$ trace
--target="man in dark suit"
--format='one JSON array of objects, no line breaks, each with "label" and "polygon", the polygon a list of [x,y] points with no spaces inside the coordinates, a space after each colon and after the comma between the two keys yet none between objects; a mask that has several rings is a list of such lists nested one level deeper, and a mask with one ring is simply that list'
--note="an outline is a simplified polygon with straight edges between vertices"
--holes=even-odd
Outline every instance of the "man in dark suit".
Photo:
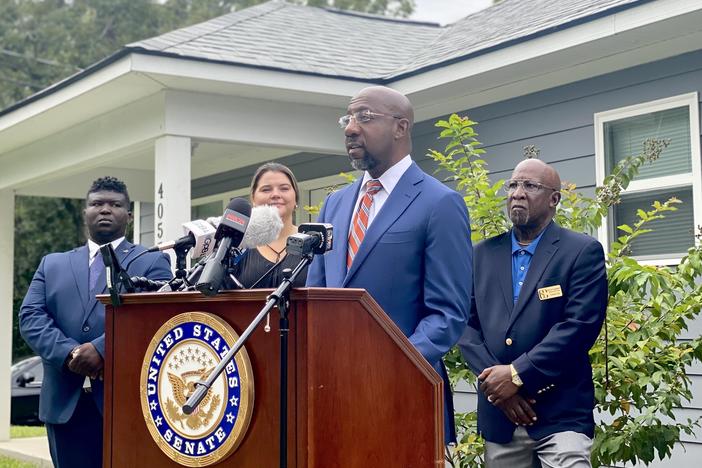
[{"label": "man in dark suit", "polygon": [[508,213],[513,225],[512,231],[486,240],[475,247],[475,267],[480,273],[474,277],[474,292],[468,326],[459,343],[463,356],[480,382],[478,397],[478,429],[486,441],[486,463],[489,468],[550,467],[589,467],[594,424],[593,416],[594,390],[588,353],[599,333],[605,316],[608,294],[603,250],[598,240],[560,227],[552,221],[560,198],[560,179],[555,169],[539,160],[531,159],[519,163],[506,184]]},{"label": "man in dark suit", "polygon": [[455,440],[451,394],[446,371],[440,358],[456,343],[464,328],[470,301],[472,253],[469,221],[466,206],[461,196],[421,170],[411,159],[411,130],[414,118],[411,104],[405,96],[391,89],[379,86],[362,89],[351,101],[346,114],[338,121],[344,130],[347,151],[353,168],[364,171],[364,176],[351,185],[330,195],[325,202],[319,216],[319,222],[334,224],[336,239],[334,249],[322,257],[316,257],[309,270],[307,286],[365,288],[419,351],[444,379],[445,403],[445,438],[447,442]]},{"label": "man in dark suit", "polygon": [[[57,468],[102,467],[102,451],[103,371],[105,351],[104,319],[105,309],[95,296],[106,291],[105,269],[99,249],[100,245],[111,243],[121,265],[125,265],[143,251],[144,247],[131,244],[123,238],[131,216],[129,196],[125,184],[111,176],[95,180],[88,191],[84,216],[89,238],[88,244],[67,252],[49,254],[42,259],[30,285],[19,313],[21,335],[33,350],[43,358],[44,375],[40,398],[39,416],[46,424],[52,460]],[[166,280],[172,277],[168,258],[162,253],[150,253],[137,258],[128,270],[131,275],[145,276],[155,280]]]}]

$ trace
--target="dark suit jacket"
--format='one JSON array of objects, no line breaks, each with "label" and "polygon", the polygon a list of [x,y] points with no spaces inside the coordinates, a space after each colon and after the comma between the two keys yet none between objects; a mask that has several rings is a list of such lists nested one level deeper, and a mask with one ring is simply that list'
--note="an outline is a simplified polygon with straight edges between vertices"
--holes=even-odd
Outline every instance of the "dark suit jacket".
[{"label": "dark suit jacket", "polygon": [[[486,240],[475,247],[475,263],[474,292],[468,326],[459,343],[463,355],[473,372],[477,374],[492,365],[513,363],[524,384],[519,393],[536,399],[535,410],[538,422],[527,429],[532,438],[539,439],[557,432],[574,431],[593,437],[594,425],[592,410],[594,406],[594,389],[588,352],[599,334],[606,312],[608,290],[602,245],[591,237],[568,230],[551,223],[547,228],[536,249],[517,303],[513,302],[511,267],[511,240],[509,232]],[[485,440],[504,444],[511,441],[515,427],[499,409],[488,402],[479,390],[478,401],[478,427]],[[562,296],[544,300],[539,300],[538,289],[560,285]]]},{"label": "dark suit jacket", "polygon": [[335,230],[334,249],[325,255],[316,257],[309,270],[307,286],[365,288],[425,358],[444,377],[446,394],[445,435],[447,440],[454,439],[453,408],[445,369],[440,359],[456,342],[464,329],[470,301],[472,250],[467,209],[461,196],[422,171],[414,162],[399,181],[368,229],[351,267],[347,272],[346,261],[349,227],[361,183],[360,179],[350,186],[330,195],[325,202],[319,216],[319,222],[332,223]]},{"label": "dark suit jacket", "polygon": [[[65,365],[65,361],[72,349],[83,343],[92,342],[101,355],[105,357],[104,307],[89,291],[89,250],[86,245],[67,252],[49,254],[43,258],[34,276],[19,312],[20,330],[23,337],[37,355],[42,356],[44,375],[40,398],[39,416],[42,421],[54,424],[66,423],[70,418],[77,404],[85,378],[70,371]],[[145,276],[153,280],[166,280],[172,277],[169,258],[163,253],[151,253],[140,256],[129,268],[129,275],[134,276]],[[134,245],[124,240],[115,251],[120,264],[124,266],[141,251],[145,250],[143,246]],[[103,409],[103,384],[101,380],[92,381],[93,396],[99,409]],[[106,292],[105,272],[103,268],[97,284],[102,285],[100,293]]]}]

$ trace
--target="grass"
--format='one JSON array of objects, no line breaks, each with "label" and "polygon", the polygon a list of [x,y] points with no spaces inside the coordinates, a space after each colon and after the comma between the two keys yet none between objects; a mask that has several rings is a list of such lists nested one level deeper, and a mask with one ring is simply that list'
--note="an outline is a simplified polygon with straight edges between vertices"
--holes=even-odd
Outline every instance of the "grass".
[{"label": "grass", "polygon": [[36,468],[37,465],[30,463],[16,460],[0,455],[0,468]]},{"label": "grass", "polygon": [[[46,436],[46,430],[44,426],[10,426],[10,437],[13,439],[19,438],[34,437]],[[0,468],[35,468],[38,466],[32,463],[16,460],[6,456],[0,455]]]},{"label": "grass", "polygon": [[[10,438],[16,438],[37,437],[46,436],[46,430],[44,426],[10,426]],[[4,467],[5,465],[0,464],[0,467]]]}]

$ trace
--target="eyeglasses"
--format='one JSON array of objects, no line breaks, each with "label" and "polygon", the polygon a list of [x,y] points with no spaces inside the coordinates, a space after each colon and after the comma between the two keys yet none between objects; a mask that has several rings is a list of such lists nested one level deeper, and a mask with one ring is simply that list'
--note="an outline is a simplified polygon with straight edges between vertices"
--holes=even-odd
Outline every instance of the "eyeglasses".
[{"label": "eyeglasses", "polygon": [[341,129],[345,129],[349,124],[352,119],[361,124],[369,122],[377,117],[391,117],[395,119],[403,119],[400,116],[384,114],[380,113],[376,113],[369,110],[362,110],[354,113],[345,115],[339,118],[338,123]]},{"label": "eyeglasses", "polygon": [[561,190],[555,188],[549,187],[537,182],[529,180],[520,180],[512,179],[506,181],[503,186],[504,191],[510,194],[514,192],[521,186],[525,192],[530,193],[535,193],[542,189],[548,189],[557,192]]}]

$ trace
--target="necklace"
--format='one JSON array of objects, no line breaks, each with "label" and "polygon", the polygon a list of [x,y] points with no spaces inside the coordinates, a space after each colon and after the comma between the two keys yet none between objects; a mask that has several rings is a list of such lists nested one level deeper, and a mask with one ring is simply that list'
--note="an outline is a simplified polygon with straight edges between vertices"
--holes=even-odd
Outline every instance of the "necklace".
[{"label": "necklace", "polygon": [[284,247],[279,251],[270,246],[270,244],[266,244],[266,248],[267,246],[271,251],[275,253],[276,257],[275,262],[273,263],[278,263],[282,254],[286,251],[286,247]]},{"label": "necklace", "polygon": [[523,242],[517,241],[518,245],[525,247],[526,246],[530,245],[531,242]]}]

